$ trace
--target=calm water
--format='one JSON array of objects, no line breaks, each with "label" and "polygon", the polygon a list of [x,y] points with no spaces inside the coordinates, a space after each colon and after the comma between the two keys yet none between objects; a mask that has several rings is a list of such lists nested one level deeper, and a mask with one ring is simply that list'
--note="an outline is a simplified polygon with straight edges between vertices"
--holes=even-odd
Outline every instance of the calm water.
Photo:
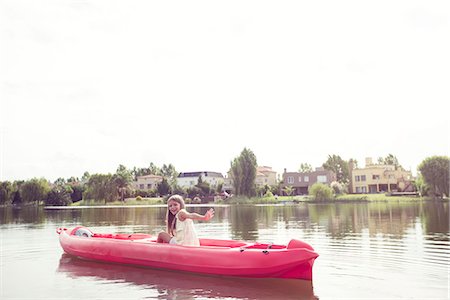
[{"label": "calm water", "polygon": [[[311,244],[320,255],[314,265],[312,282],[300,281],[221,278],[83,261],[63,254],[55,229],[60,226],[69,227],[84,225],[99,233],[125,233],[138,232],[155,234],[164,228],[165,207],[88,208],[59,210],[0,208],[1,267],[0,280],[0,299],[400,299],[449,299],[449,265],[450,261],[449,204],[441,202],[347,204],[304,204],[280,206],[217,206],[215,218],[208,223],[196,222],[199,236],[280,243],[286,243],[292,238],[302,239]],[[203,213],[208,207],[192,207],[188,210]]]}]

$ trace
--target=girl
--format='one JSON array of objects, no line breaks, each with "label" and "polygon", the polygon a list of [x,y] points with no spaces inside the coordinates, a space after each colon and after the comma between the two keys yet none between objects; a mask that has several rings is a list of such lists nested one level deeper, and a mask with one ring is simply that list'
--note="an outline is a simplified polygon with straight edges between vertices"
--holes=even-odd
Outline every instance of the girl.
[{"label": "girl", "polygon": [[185,210],[185,203],[183,199],[180,195],[173,195],[168,200],[167,205],[168,203],[167,218],[166,217],[167,225],[167,232],[161,232],[158,236],[157,242],[175,244],[186,246],[200,246],[199,240],[196,234],[193,222],[193,220],[200,220],[209,221],[214,215],[214,210],[211,208],[203,215],[195,213],[190,213]]}]

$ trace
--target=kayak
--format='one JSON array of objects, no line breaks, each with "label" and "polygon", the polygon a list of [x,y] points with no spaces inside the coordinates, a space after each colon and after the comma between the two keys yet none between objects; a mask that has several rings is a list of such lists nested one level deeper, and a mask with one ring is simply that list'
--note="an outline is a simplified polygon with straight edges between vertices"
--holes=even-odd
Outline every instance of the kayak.
[{"label": "kayak", "polygon": [[111,234],[95,233],[82,225],[71,229],[61,227],[57,229],[61,246],[67,254],[89,260],[123,264],[212,275],[257,278],[278,278],[312,280],[312,270],[314,262],[318,255],[310,245],[294,238],[286,245],[281,245],[266,243],[200,238],[200,247],[195,247],[156,242],[156,237],[148,234],[135,233],[131,234],[121,234],[117,233]]}]

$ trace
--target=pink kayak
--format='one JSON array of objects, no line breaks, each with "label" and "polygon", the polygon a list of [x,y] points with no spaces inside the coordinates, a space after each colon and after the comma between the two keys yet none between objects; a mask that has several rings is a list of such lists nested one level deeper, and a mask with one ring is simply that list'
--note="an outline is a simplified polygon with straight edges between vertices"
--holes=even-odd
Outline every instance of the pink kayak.
[{"label": "pink kayak", "polygon": [[94,233],[85,227],[79,226],[72,229],[62,228],[57,229],[61,246],[67,254],[86,259],[107,262],[133,265],[214,275],[260,278],[282,278],[312,280],[312,269],[314,261],[318,255],[310,245],[299,240],[293,239],[286,245],[247,242],[234,240],[200,239],[200,247],[192,247],[156,242],[156,237],[145,234],[102,234]]}]

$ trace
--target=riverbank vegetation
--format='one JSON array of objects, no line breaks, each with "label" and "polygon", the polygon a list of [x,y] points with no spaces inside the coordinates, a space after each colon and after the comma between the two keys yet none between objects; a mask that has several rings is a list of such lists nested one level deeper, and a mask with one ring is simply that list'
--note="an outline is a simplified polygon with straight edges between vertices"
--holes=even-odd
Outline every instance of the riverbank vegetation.
[{"label": "riverbank vegetation", "polygon": [[[212,186],[199,176],[197,184],[188,188],[184,188],[177,185],[177,179],[178,173],[172,164],[164,165],[160,168],[152,163],[148,168],[138,168],[128,169],[120,164],[115,174],[90,174],[86,171],[81,179],[73,177],[68,179],[60,178],[52,183],[43,178],[34,178],[26,181],[0,182],[0,206],[16,205],[14,206],[30,205],[63,206],[72,205],[148,205],[163,204],[169,194],[179,194],[183,196],[188,204],[212,203],[248,203],[259,204],[270,203],[351,201],[412,201],[434,199],[448,200],[450,158],[446,156],[434,156],[426,158],[418,167],[418,175],[414,183],[417,195],[395,195],[382,193],[374,194],[349,194],[348,189],[350,174],[348,170],[348,162],[335,155],[330,155],[323,167],[336,173],[337,180],[329,185],[318,183],[313,184],[309,189],[309,194],[300,196],[294,195],[292,186],[285,185],[280,179],[275,186],[263,185],[258,187],[255,183],[257,163],[256,157],[250,149],[244,148],[240,155],[233,159],[230,167],[230,171],[234,193],[233,198],[223,191],[223,183]],[[145,190],[138,190],[133,188],[132,183],[139,176],[151,174],[161,176],[162,180],[155,189]],[[395,156],[389,155],[379,162],[399,165]],[[303,163],[300,168],[311,169],[309,165]],[[351,160],[354,165],[358,162]]]}]

